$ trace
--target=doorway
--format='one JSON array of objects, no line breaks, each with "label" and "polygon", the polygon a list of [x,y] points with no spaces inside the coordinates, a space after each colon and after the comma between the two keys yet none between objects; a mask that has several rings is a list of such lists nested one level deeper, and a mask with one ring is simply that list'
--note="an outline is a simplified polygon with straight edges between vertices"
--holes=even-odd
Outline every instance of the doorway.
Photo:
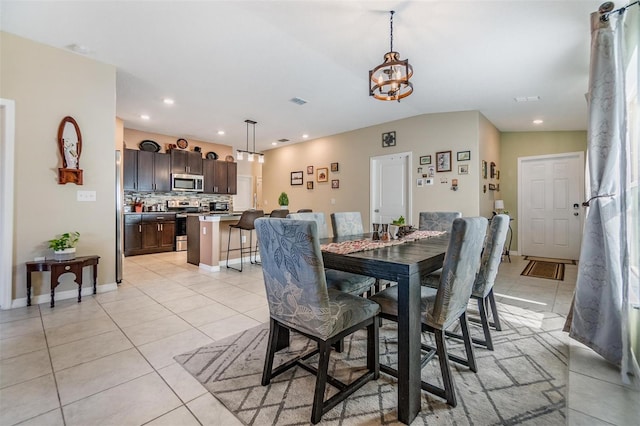
[{"label": "doorway", "polygon": [[2,206],[0,212],[0,309],[10,309],[12,304],[13,236],[14,183],[15,123],[15,101],[0,98],[0,157],[2,161],[0,172],[0,202]]},{"label": "doorway", "polygon": [[375,157],[371,157],[371,165],[370,186],[371,190],[370,197],[371,203],[370,210],[371,223],[390,223],[401,216],[405,217],[405,223],[412,223],[411,210],[411,203],[410,166],[412,162],[412,154],[408,152]]},{"label": "doorway", "polygon": [[518,159],[518,217],[519,253],[523,255],[575,260],[579,258],[584,211],[581,204],[584,194],[584,152],[574,152],[553,155],[522,157]]}]

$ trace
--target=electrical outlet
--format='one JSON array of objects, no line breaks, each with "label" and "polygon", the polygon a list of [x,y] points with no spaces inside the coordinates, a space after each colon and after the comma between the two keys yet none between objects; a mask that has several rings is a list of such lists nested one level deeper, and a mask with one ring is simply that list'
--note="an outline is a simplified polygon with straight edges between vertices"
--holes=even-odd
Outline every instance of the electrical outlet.
[{"label": "electrical outlet", "polygon": [[246,242],[246,235],[243,235],[242,238],[242,243],[245,244]]},{"label": "electrical outlet", "polygon": [[336,202],[335,198],[331,198],[330,203],[332,204],[330,205],[335,205],[336,203]]},{"label": "electrical outlet", "polygon": [[96,200],[96,191],[77,190],[77,201],[84,202],[95,202]]}]

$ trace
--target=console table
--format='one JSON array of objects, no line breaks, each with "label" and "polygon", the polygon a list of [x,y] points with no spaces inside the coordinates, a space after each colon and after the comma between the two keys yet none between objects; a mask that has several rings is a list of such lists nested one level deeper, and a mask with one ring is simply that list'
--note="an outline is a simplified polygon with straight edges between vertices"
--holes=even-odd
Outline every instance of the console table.
[{"label": "console table", "polygon": [[89,266],[93,266],[93,294],[96,294],[97,269],[100,256],[95,255],[76,257],[75,259],[59,261],[52,259],[48,259],[40,261],[34,261],[26,262],[27,274],[27,306],[31,306],[31,276],[32,272],[40,272],[51,271],[51,299],[50,306],[54,308],[54,292],[59,283],[59,277],[63,274],[69,272],[75,275],[78,286],[78,303],[81,303],[81,292],[83,280],[83,268]]}]

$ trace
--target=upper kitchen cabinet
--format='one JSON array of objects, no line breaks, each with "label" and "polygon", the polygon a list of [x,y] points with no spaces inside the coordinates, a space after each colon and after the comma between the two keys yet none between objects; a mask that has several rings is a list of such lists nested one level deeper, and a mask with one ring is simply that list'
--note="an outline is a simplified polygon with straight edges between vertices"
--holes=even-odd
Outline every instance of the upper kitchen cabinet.
[{"label": "upper kitchen cabinet", "polygon": [[123,157],[123,187],[126,192],[128,190],[133,191],[137,190],[137,171],[138,151],[131,149],[125,149]]},{"label": "upper kitchen cabinet", "polygon": [[186,174],[203,175],[203,163],[202,154],[199,152],[195,152],[173,149],[171,152],[171,173],[180,174]]},{"label": "upper kitchen cabinet", "polygon": [[171,182],[170,178],[171,170],[170,166],[171,162],[170,156],[167,154],[145,151],[138,151],[137,172],[137,191],[169,192],[171,189]]},{"label": "upper kitchen cabinet", "polygon": [[223,194],[237,194],[237,164],[232,162],[220,161],[208,159],[203,160],[204,168],[204,193]]}]

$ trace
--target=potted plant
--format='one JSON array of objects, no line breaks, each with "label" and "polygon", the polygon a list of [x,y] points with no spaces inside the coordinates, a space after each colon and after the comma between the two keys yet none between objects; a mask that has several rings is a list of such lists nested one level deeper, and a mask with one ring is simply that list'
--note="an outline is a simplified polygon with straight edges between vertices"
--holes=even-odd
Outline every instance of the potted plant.
[{"label": "potted plant", "polygon": [[288,209],[289,202],[288,195],[284,192],[282,192],[279,197],[278,202],[279,204],[281,209]]},{"label": "potted plant", "polygon": [[54,260],[70,260],[75,258],[76,254],[76,245],[78,241],[80,236],[79,232],[68,232],[63,234],[56,238],[49,240],[49,248],[54,249]]}]

